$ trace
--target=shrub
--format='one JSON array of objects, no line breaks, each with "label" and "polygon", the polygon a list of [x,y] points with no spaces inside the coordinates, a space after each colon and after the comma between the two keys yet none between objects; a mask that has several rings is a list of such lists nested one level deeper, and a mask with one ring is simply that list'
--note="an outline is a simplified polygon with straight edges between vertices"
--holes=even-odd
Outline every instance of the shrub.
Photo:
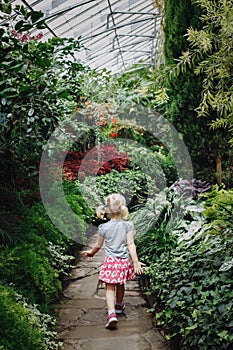
[{"label": "shrub", "polygon": [[233,267],[232,254],[233,241],[232,236],[232,190],[226,191],[215,186],[210,191],[200,195],[198,201],[193,201],[187,206],[184,218],[179,220],[169,237],[174,237],[173,244],[170,249],[166,249],[167,245],[164,242],[164,251],[160,250],[161,239],[164,235],[154,235],[151,243],[151,231],[144,235],[142,240],[136,243],[140,245],[138,250],[140,258],[146,257],[146,262],[151,262],[146,271],[149,281],[148,293],[153,295],[155,302],[153,307],[157,324],[161,328],[175,349],[190,350],[206,350],[225,349],[230,350],[233,342],[232,329],[232,301],[233,293],[231,288]]},{"label": "shrub", "polygon": [[51,266],[51,264],[47,256],[46,247],[42,247],[27,243],[22,243],[10,249],[4,249],[0,254],[0,279],[7,283],[13,283],[17,289],[32,303],[40,304],[40,309],[47,311],[56,300],[58,296],[58,293],[61,289],[61,283],[58,278],[59,274],[57,270]]},{"label": "shrub", "polygon": [[[68,240],[66,236],[62,235],[62,234],[54,225],[47,214],[43,205],[40,201],[37,204],[33,205],[21,219],[20,224],[20,229],[22,233],[25,240],[31,240],[30,236],[33,235],[43,237],[46,240],[59,245],[63,245],[66,247],[68,247],[70,240]],[[35,237],[33,236],[33,241]]]},{"label": "shrub", "polygon": [[110,173],[103,176],[91,177],[86,177],[85,181],[81,184],[77,182],[75,183],[80,189],[90,205],[94,209],[103,202],[104,198],[108,195],[112,193],[118,192],[125,196],[126,200],[128,203],[129,209],[131,209],[137,204],[141,202],[145,201],[146,197],[150,194],[149,191],[155,192],[156,190],[155,186],[154,188],[152,179],[146,176],[140,169],[134,170],[127,169],[123,172],[118,172],[113,169]]},{"label": "shrub", "polygon": [[53,318],[49,315],[43,314],[33,305],[28,304],[24,298],[13,290],[12,287],[0,285],[0,346],[0,350],[54,350],[58,349],[59,343],[54,341],[56,334],[55,330],[51,330],[54,326],[55,323]]},{"label": "shrub", "polygon": [[77,178],[81,181],[85,176],[96,175],[103,175],[110,172],[113,169],[120,171],[124,171],[129,165],[130,161],[128,155],[124,152],[119,153],[113,144],[104,144],[99,147],[95,147],[88,151],[82,153],[74,151],[68,152],[66,159],[64,163],[63,172],[64,178],[68,180],[73,180]]},{"label": "shrub", "polygon": [[120,139],[117,143],[117,149],[120,151],[126,151],[130,158],[130,169],[136,169],[140,168],[143,172],[153,178],[157,188],[161,189],[165,187],[173,184],[177,179],[177,171],[172,155],[167,151],[165,147],[160,145],[144,145],[140,142],[136,143],[128,143],[126,146],[125,141],[121,142]]},{"label": "shrub", "polygon": [[[64,225],[65,231],[60,233],[59,229],[52,223],[42,203],[40,202],[31,207],[21,221],[20,226],[21,231],[24,232],[24,238],[29,235],[33,234],[45,237],[47,241],[49,241],[56,245],[64,246],[68,249],[80,250],[80,245],[75,242],[75,238],[71,228],[66,226],[66,217],[61,204],[54,201],[54,206],[50,209],[59,221],[61,226]],[[85,237],[86,229],[85,222],[91,222],[93,213],[84,199],[77,186],[73,183],[68,181],[63,181],[63,187],[66,199],[71,208],[76,215],[77,229],[79,232],[79,236],[83,238],[83,242],[85,242]],[[57,197],[56,192],[56,187],[49,189],[49,195],[55,198]]]},{"label": "shrub", "polygon": [[154,306],[156,313],[155,315],[158,326],[162,327],[168,337],[173,343],[179,340],[179,348],[184,350],[197,349],[201,350],[230,349],[233,340],[232,331],[232,300],[233,294],[231,286],[232,278],[232,265],[229,264],[229,257],[226,251],[232,244],[232,240],[224,245],[224,239],[213,238],[206,244],[198,242],[188,249],[185,245],[181,245],[168,254],[164,254],[159,261],[150,267],[151,292],[156,296],[156,302]]}]

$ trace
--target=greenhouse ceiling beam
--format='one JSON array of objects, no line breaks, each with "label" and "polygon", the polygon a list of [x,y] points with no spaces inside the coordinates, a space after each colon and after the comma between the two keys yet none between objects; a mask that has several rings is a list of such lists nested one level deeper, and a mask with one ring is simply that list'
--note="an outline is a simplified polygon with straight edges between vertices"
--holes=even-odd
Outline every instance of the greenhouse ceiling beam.
[{"label": "greenhouse ceiling beam", "polygon": [[155,36],[149,35],[145,35],[131,34],[118,34],[118,37],[131,37],[142,38],[140,37],[148,38],[152,38]]},{"label": "greenhouse ceiling beam", "polygon": [[74,10],[74,9],[90,3],[92,2],[96,2],[96,0],[90,0],[83,2],[84,3],[73,5],[75,6],[70,6],[62,10],[60,10],[50,15],[46,16],[46,19],[50,19],[57,16],[60,16],[66,13],[67,12]]},{"label": "greenhouse ceiling beam", "polygon": [[[128,72],[129,72],[142,69],[143,68],[150,67],[150,64],[146,62],[143,62],[139,63],[135,62],[133,63],[132,61],[132,65],[139,65],[139,66],[134,68],[130,70],[127,70],[127,67],[125,71]],[[122,67],[118,67],[120,66],[116,63],[111,64],[111,67],[117,67],[114,69],[116,74],[117,73],[119,74],[121,71]],[[104,68],[105,68],[105,65],[110,62],[112,63],[111,60],[109,60],[100,65],[99,66],[99,67],[95,69],[98,71],[99,71]]]},{"label": "greenhouse ceiling beam", "polygon": [[[80,42],[81,41],[83,41],[88,42],[88,41],[93,39],[97,34],[93,34],[93,36],[88,37],[84,38],[86,37],[81,38]],[[145,26],[141,25],[138,29],[137,27],[137,31],[139,29],[144,31],[140,33],[143,33],[138,36],[141,37],[142,37],[142,34],[146,32],[146,28],[148,27],[148,24],[145,28]],[[111,34],[111,30],[105,30],[107,31],[103,31],[100,33],[99,31],[98,35],[102,35],[106,33],[105,37],[106,37]],[[124,34],[118,34],[118,37],[121,37],[119,36]]]},{"label": "greenhouse ceiling beam", "polygon": [[[99,48],[94,50],[95,55],[96,54],[101,51],[103,52],[103,49],[107,48],[108,46],[109,48],[109,43],[105,44],[104,46],[100,46]],[[92,57],[93,57],[93,54],[91,53],[86,55],[87,58]],[[104,51],[104,54],[106,54],[110,51],[105,52],[107,51]]]},{"label": "greenhouse ceiling beam", "polygon": [[[135,42],[134,41],[130,42],[126,42],[122,43],[122,47],[124,48],[125,47],[135,47],[141,44],[142,43],[146,43],[144,44],[148,45],[152,42],[151,41],[150,39],[149,41],[144,39],[145,38],[140,38],[142,39]],[[115,45],[112,45],[112,49],[115,49],[116,48]]]},{"label": "greenhouse ceiling beam", "polygon": [[98,33],[92,35],[88,37],[84,37],[83,40],[86,40],[91,39],[103,34],[104,33],[110,32],[114,30],[112,29],[119,29],[124,27],[127,26],[138,23],[148,20],[148,19],[149,18],[145,19],[134,21],[130,23],[122,24],[124,25],[119,25],[115,27],[110,28]]},{"label": "greenhouse ceiling beam", "polygon": [[[31,7],[31,5],[25,0],[21,0],[24,5],[28,7],[31,11],[34,11],[33,7]],[[56,37],[57,37],[56,33],[48,26],[46,22],[44,23],[46,24],[44,24],[49,31]]]},{"label": "greenhouse ceiling beam", "polygon": [[[116,63],[112,62],[113,58],[112,57],[103,62],[101,62],[101,66],[103,66],[107,63],[111,62],[114,64],[112,65],[116,65]],[[97,61],[96,58],[98,57],[93,57],[95,58],[91,58],[89,61],[89,62],[96,61]],[[117,58],[115,57],[114,57],[115,60]]]},{"label": "greenhouse ceiling beam", "polygon": [[155,19],[154,22],[154,38],[152,39],[151,54],[151,65],[152,65],[156,62],[153,62],[155,58],[155,47],[156,47],[155,43],[157,38],[156,34],[157,30],[157,24]]},{"label": "greenhouse ceiling beam", "polygon": [[[73,22],[74,20],[83,15],[87,12],[95,8],[96,6],[97,5],[93,5],[83,11],[82,11],[69,19],[69,23]],[[76,21],[75,24],[70,26],[69,29],[70,32],[73,29],[77,28],[77,23]],[[60,24],[53,29],[57,30],[65,25],[64,24],[64,23],[62,23]],[[78,24],[79,25],[86,23],[87,23],[87,20],[85,19],[81,21]],[[68,30],[64,30],[60,35],[61,36],[66,34]],[[48,21],[48,23],[52,23],[55,19],[53,17],[52,19]],[[103,0],[99,2],[99,4],[105,1],[106,0]],[[95,29],[101,28],[102,25],[101,25]],[[95,15],[102,12],[100,10],[99,12],[95,14]],[[49,18],[49,17],[50,16],[46,17]],[[57,17],[59,17],[58,15]]]},{"label": "greenhouse ceiling beam", "polygon": [[[100,58],[101,56],[106,55],[106,52],[102,52],[104,53],[100,53],[100,54],[89,57],[88,62],[88,63],[90,62],[94,62]],[[102,65],[104,66],[107,63],[112,62],[112,66],[113,65],[116,65],[116,62],[115,64],[111,61],[113,60],[112,56],[111,58],[105,61],[104,61]],[[142,50],[144,51],[140,51],[140,52],[144,52],[144,53],[147,51]],[[118,55],[117,54],[114,58],[116,59]],[[136,57],[131,57],[133,58],[129,58],[132,59]],[[128,52],[130,51],[126,51],[124,52]],[[132,52],[134,51],[130,52],[130,53],[134,53]],[[150,52],[150,51],[148,52],[149,54]],[[142,56],[137,56],[140,57]],[[110,51],[109,53],[111,53]]]},{"label": "greenhouse ceiling beam", "polygon": [[[95,51],[95,53],[94,54],[90,54],[86,56],[86,59],[91,59],[95,58],[94,59],[102,56],[103,55],[108,55],[106,54],[111,53],[115,51],[118,51],[118,48],[114,48],[116,49],[112,49],[107,52],[105,50],[104,52],[101,50]],[[137,52],[146,52],[148,53],[152,51],[148,51],[144,50],[147,48],[140,50],[126,50],[123,48],[120,50],[123,52],[132,52],[130,53]],[[145,44],[144,46],[146,46]],[[143,45],[142,46],[143,48]]]},{"label": "greenhouse ceiling beam", "polygon": [[[150,54],[151,52],[152,51],[140,50],[126,50],[122,49],[122,52],[133,53],[137,52],[138,53],[145,53]],[[115,50],[111,50],[110,52],[112,52],[116,50],[115,48]]]},{"label": "greenhouse ceiling beam", "polygon": [[[142,38],[142,41],[146,41],[149,42],[153,39],[154,36],[152,35],[144,35],[144,33],[148,32],[148,29],[149,25],[145,25],[147,26],[140,26],[140,33],[143,33],[141,34],[136,34],[138,33],[132,34],[121,34],[117,36],[122,37],[122,40],[127,44],[130,38],[134,37],[135,38]],[[115,48],[115,38],[114,36],[112,43],[112,48]],[[135,42],[131,40],[130,43],[130,45],[137,45],[138,42]],[[123,47],[126,44],[122,44]],[[147,40],[150,39],[152,39],[151,40]]]},{"label": "greenhouse ceiling beam", "polygon": [[127,14],[131,15],[138,14],[145,15],[143,14],[147,15],[151,15],[153,17],[157,15],[155,14],[143,12],[135,12],[127,11],[123,12],[117,11],[113,11],[113,12],[107,15],[107,30],[109,27],[109,17],[113,15],[114,14]]},{"label": "greenhouse ceiling beam", "polygon": [[[110,12],[109,16],[113,17],[112,18],[112,22],[114,27],[114,29],[113,29],[115,33],[116,39],[118,46],[119,50],[119,54],[120,54],[123,66],[125,69],[125,65],[123,55],[121,51],[121,48],[118,35],[115,22],[115,18],[114,18],[112,9],[111,5],[110,0],[107,0]],[[107,30],[108,28],[108,21],[107,23]],[[109,17],[108,18],[109,20]]]}]

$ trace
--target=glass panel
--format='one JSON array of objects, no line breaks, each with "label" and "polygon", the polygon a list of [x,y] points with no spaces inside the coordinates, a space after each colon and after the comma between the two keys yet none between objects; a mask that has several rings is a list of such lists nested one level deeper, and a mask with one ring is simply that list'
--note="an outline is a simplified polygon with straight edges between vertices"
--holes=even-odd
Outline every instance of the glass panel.
[{"label": "glass panel", "polygon": [[159,48],[155,47],[158,41],[157,38],[160,26],[160,19],[158,19],[155,27],[155,16],[158,12],[153,6],[154,0],[108,0],[69,0],[27,0],[23,2],[20,0],[13,0],[13,5],[17,4],[24,5],[26,3],[34,9],[42,11],[45,15],[48,28],[43,31],[44,35],[44,39],[51,37],[53,32],[58,36],[65,37],[72,37],[76,38],[81,36],[81,41],[89,51],[84,49],[78,55],[86,64],[99,69],[105,67],[113,71],[121,69],[128,65],[144,59],[149,62],[154,53],[150,51],[158,52]]}]

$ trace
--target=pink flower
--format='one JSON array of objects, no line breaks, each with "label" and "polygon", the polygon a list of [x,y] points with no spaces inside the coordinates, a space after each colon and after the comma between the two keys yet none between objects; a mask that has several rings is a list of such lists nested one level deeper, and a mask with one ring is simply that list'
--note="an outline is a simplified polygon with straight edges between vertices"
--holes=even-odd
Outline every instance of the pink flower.
[{"label": "pink flower", "polygon": [[39,32],[34,38],[35,40],[39,40],[43,37],[43,33],[41,32]]},{"label": "pink flower", "polygon": [[30,36],[26,34],[24,34],[18,39],[22,42],[24,42],[29,40],[30,38]]},{"label": "pink flower", "polygon": [[11,30],[11,34],[13,37],[17,37],[18,35],[18,34],[15,30]]}]

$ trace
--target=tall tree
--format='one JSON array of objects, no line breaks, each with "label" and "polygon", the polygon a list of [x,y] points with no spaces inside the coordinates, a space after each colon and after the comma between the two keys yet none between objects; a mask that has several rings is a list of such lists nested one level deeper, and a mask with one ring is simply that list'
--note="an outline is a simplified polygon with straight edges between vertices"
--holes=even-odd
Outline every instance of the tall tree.
[{"label": "tall tree", "polygon": [[[181,133],[188,148],[193,163],[195,176],[204,178],[215,182],[216,176],[216,169],[221,170],[219,164],[220,154],[227,162],[228,154],[228,148],[225,141],[226,133],[222,131],[215,132],[208,127],[211,119],[208,115],[206,118],[198,118],[196,108],[200,105],[203,79],[203,75],[196,76],[192,69],[187,69],[186,71],[179,74],[179,76],[173,77],[166,82],[166,85],[169,97],[169,101],[165,108],[165,115],[173,124],[176,129]],[[187,50],[189,44],[186,35],[188,28],[200,29],[202,24],[200,20],[201,9],[198,5],[193,4],[191,0],[165,0],[165,10],[164,27],[165,41],[164,46],[165,64],[170,65],[176,63],[182,53]],[[216,177],[220,181],[221,179],[220,174]]]}]

